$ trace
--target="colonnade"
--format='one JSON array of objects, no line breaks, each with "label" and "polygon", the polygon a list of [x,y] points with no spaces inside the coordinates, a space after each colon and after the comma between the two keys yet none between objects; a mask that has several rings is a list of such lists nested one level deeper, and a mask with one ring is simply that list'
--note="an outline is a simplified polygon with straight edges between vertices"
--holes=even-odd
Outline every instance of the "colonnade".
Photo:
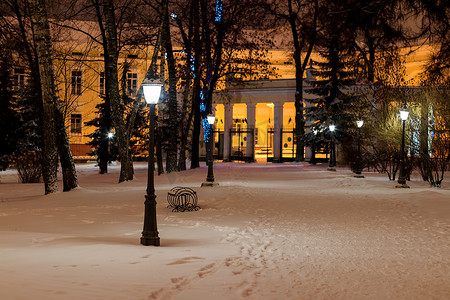
[{"label": "colonnade", "polygon": [[[283,125],[283,108],[284,102],[273,102],[274,107],[273,126],[273,162],[280,162],[282,154],[281,151],[282,131]],[[231,130],[233,126],[233,103],[224,103],[224,138],[223,161],[230,161],[231,153]],[[254,130],[256,121],[256,107],[257,103],[245,103],[247,108],[246,118],[247,124],[247,129]],[[246,151],[245,153],[246,157],[255,157],[255,139],[254,135],[247,135],[246,146]]]}]

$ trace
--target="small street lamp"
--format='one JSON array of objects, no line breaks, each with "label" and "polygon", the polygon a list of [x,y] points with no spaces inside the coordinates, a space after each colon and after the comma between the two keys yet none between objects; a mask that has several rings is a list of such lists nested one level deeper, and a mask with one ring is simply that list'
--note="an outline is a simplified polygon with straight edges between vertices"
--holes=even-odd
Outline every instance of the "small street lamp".
[{"label": "small street lamp", "polygon": [[409,115],[409,112],[407,108],[405,103],[403,107],[400,111],[400,117],[402,121],[402,133],[401,150],[401,154],[399,168],[399,175],[396,187],[399,188],[408,188],[410,187],[406,184],[406,180],[405,159],[405,148],[404,150],[405,144],[405,123]]},{"label": "small street lamp", "polygon": [[317,164],[316,163],[316,140],[318,132],[318,130],[317,129],[313,129],[314,138],[311,147],[311,154],[310,163],[313,165]]},{"label": "small street lamp", "polygon": [[332,171],[336,171],[335,165],[336,161],[335,154],[334,136],[334,132],[336,128],[337,127],[333,124],[335,123],[330,123],[329,126],[330,134],[331,138],[330,145],[330,152],[329,165],[327,170]]},{"label": "small street lamp", "polygon": [[363,120],[357,120],[356,123],[357,123],[358,131],[358,144],[357,155],[356,160],[355,173],[354,177],[359,178],[364,178],[364,176],[360,173],[362,173],[361,150],[361,136],[360,131],[361,133],[361,127],[363,126],[364,122]]},{"label": "small street lamp", "polygon": [[114,133],[110,131],[110,132],[107,133],[108,145],[107,149],[108,151],[108,157],[107,164],[112,161],[111,148],[111,142],[114,136]]},{"label": "small street lamp", "polygon": [[150,136],[149,144],[148,173],[148,177],[146,194],[145,199],[145,205],[144,222],[142,236],[140,240],[141,244],[147,246],[151,245],[156,246],[160,246],[160,240],[157,229],[156,206],[156,198],[154,186],[154,140],[155,134],[154,130],[155,124],[155,107],[160,97],[162,86],[160,83],[153,83],[145,79],[142,85],[145,100],[150,108],[150,126],[149,130]]},{"label": "small street lamp", "polygon": [[206,160],[207,158],[208,171],[206,179],[206,181],[202,183],[201,187],[206,186],[215,186],[219,184],[214,180],[213,167],[213,142],[214,144],[213,128],[215,121],[215,115],[210,113],[207,117],[208,125],[209,123],[210,127],[209,138],[206,144],[207,155]]}]

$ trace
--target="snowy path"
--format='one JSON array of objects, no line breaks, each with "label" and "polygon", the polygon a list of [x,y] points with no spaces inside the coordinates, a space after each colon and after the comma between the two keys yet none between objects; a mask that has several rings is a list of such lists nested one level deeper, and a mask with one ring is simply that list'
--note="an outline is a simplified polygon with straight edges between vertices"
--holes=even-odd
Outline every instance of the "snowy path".
[{"label": "snowy path", "polygon": [[[441,189],[433,189],[417,179],[412,181],[410,190],[395,189],[384,175],[367,174],[365,179],[355,179],[347,169],[329,173],[322,168],[292,164],[274,165],[229,163],[216,165],[215,176],[221,186],[212,188],[198,188],[206,175],[206,168],[157,177],[158,224],[161,240],[161,248],[139,246],[146,176],[145,169],[137,167],[136,180],[117,185],[117,174],[97,175],[86,169],[80,172],[81,188],[74,192],[43,196],[41,185],[0,184],[0,299],[7,299],[236,299],[450,299],[450,189],[448,184]],[[192,186],[197,192],[202,210],[195,212],[175,213],[166,208],[166,192],[175,185]]]}]

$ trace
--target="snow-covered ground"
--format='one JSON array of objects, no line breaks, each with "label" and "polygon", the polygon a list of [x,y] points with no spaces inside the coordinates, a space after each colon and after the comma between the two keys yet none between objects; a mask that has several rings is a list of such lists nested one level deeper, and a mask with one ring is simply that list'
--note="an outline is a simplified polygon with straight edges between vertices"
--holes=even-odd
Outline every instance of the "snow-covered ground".
[{"label": "snow-covered ground", "polygon": [[[365,179],[354,178],[348,169],[340,169],[336,172],[326,171],[326,166],[311,166],[307,164],[259,164],[215,163],[214,174],[221,186],[199,188],[206,177],[206,168],[156,176],[157,214],[161,247],[140,246],[147,175],[145,164],[136,164],[136,180],[118,184],[118,166],[110,167],[110,174],[99,175],[93,165],[78,166],[80,187],[71,192],[44,196],[43,184],[18,184],[15,172],[0,172],[0,299],[309,299],[450,299],[450,185],[445,181],[441,189],[431,188],[416,175],[410,183],[411,189],[396,189],[384,174],[364,173]],[[197,192],[201,210],[192,212],[173,212],[167,207],[167,190],[179,185],[193,188]]]}]

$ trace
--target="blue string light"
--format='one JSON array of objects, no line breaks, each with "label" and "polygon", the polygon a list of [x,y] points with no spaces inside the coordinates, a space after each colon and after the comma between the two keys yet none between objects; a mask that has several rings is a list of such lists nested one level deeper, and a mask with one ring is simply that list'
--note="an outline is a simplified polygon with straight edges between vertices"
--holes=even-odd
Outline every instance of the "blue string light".
[{"label": "blue string light", "polygon": [[200,92],[200,101],[201,99],[200,106],[200,110],[202,113],[206,111],[206,109],[205,98],[204,93],[202,89]]},{"label": "blue string light", "polygon": [[211,133],[210,135],[211,130],[211,126],[208,121],[207,118],[203,118],[202,121],[204,136],[204,141],[207,143],[209,140]]},{"label": "blue string light", "polygon": [[[195,61],[193,56],[191,54],[190,61],[190,70],[192,71],[194,79],[196,76],[195,69],[195,65],[194,63]],[[187,54],[185,50],[181,50],[181,53],[186,54],[187,56]]]},{"label": "blue string light", "polygon": [[195,68],[194,62],[194,58],[191,54],[191,56],[190,60],[191,64],[190,68],[193,73],[193,77],[195,78],[196,77]]},{"label": "blue string light", "polygon": [[216,3],[216,11],[215,22],[221,22],[222,20],[223,1],[221,0],[217,0]]}]

